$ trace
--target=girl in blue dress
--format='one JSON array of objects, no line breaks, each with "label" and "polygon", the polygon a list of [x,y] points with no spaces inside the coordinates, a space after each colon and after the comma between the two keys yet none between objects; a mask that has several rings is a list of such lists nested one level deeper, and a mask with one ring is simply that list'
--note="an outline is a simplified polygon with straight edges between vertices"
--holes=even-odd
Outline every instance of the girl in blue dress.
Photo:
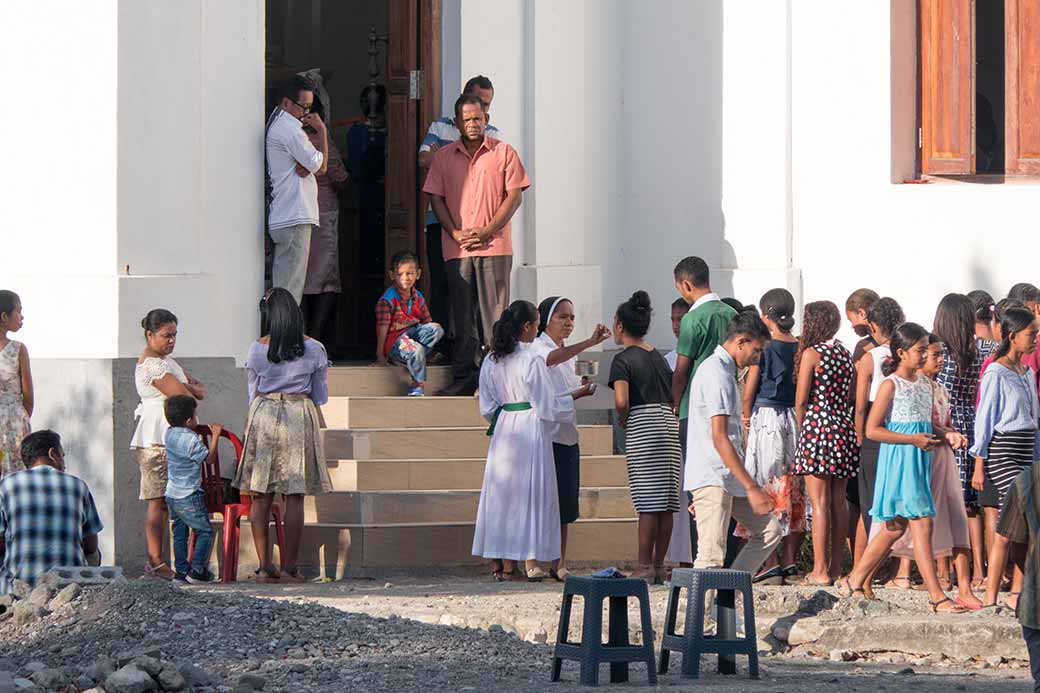
[{"label": "girl in blue dress", "polygon": [[860,560],[847,578],[839,583],[839,590],[845,597],[864,593],[864,585],[909,525],[918,567],[929,595],[929,604],[934,612],[963,612],[964,608],[948,598],[942,590],[936,573],[932,552],[932,524],[936,512],[931,493],[931,450],[942,442],[936,434],[952,441],[957,434],[932,423],[932,383],[918,372],[925,364],[928,347],[928,331],[914,323],[903,323],[896,328],[891,337],[891,359],[883,364],[885,379],[879,389],[866,424],[866,435],[880,444],[874,495],[870,513],[874,523],[884,523],[884,527],[872,537]]}]

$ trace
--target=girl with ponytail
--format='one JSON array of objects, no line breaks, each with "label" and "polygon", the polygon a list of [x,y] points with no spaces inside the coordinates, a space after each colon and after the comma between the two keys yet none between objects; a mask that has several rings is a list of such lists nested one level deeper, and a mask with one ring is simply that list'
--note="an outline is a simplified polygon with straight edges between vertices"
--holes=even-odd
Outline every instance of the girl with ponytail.
[{"label": "girl with ponytail", "polygon": [[[679,424],[672,407],[672,372],[662,355],[645,339],[653,313],[648,293],[637,291],[617,308],[613,328],[615,343],[625,348],[612,360],[608,385],[614,390],[615,407],[625,431],[627,472],[633,504],[638,514],[638,571],[631,575],[659,583],[663,582],[666,576],[664,565],[675,517],[680,510],[681,450],[679,442]],[[688,515],[680,515],[687,522]]]},{"label": "girl with ponytail", "polygon": [[851,353],[835,338],[841,319],[837,306],[829,301],[807,303],[804,309],[802,331],[794,366],[797,379],[795,402],[795,415],[801,427],[792,473],[804,477],[813,510],[812,535],[815,565],[802,583],[806,585],[830,586],[839,575],[848,531],[848,509],[845,497],[847,479],[854,475],[859,451],[850,404],[854,370]]},{"label": "girl with ponytail", "polygon": [[937,613],[962,613],[966,607],[949,599],[943,591],[936,572],[932,547],[933,520],[936,510],[931,490],[932,450],[945,439],[951,446],[963,443],[962,435],[932,423],[933,393],[931,381],[919,373],[927,360],[929,333],[916,323],[903,323],[890,333],[891,359],[884,364],[886,375],[879,389],[867,421],[866,434],[880,444],[874,499],[870,512],[874,521],[868,545],[848,577],[839,582],[839,591],[844,597],[862,593],[872,574],[909,527],[912,537],[914,555],[928,593],[931,610]]},{"label": "girl with ponytail", "polygon": [[[993,604],[1003,576],[1004,560],[995,561],[994,552],[1000,545],[995,530],[999,509],[1003,505],[1009,487],[1022,470],[1032,464],[1036,456],[1037,425],[1040,411],[1034,372],[1023,363],[1023,357],[1036,349],[1038,327],[1032,311],[1025,308],[1012,307],[1002,311],[999,332],[1000,341],[993,355],[993,360],[982,376],[979,392],[980,397],[975,419],[974,442],[968,453],[976,459],[971,484],[979,493],[978,502],[984,509],[990,547],[990,559],[985,603]],[[1022,584],[1021,570],[1015,567],[1011,594],[1017,596]]]},{"label": "girl with ponytail", "polygon": [[[790,333],[794,323],[795,299],[785,288],[776,288],[765,293],[758,302],[762,320],[770,331],[770,340],[766,343],[758,364],[749,367],[742,400],[742,425],[748,432],[745,466],[748,472],[772,499],[774,504],[773,514],[777,519],[784,537],[781,545],[782,563],[778,563],[775,553],[770,554],[755,581],[765,584],[782,584],[785,576],[796,574],[795,561],[803,540],[806,527],[806,508],[803,478],[790,473],[795,461],[798,442],[797,424],[794,410],[796,390],[795,386],[794,361],[799,341]],[[746,528],[738,526],[736,535],[749,538]]]},{"label": "girl with ponytail", "polygon": [[[487,435],[491,436],[477,514],[472,553],[491,560],[492,574],[497,581],[512,579],[541,581],[546,575],[537,562],[550,562],[560,558],[560,513],[552,446],[553,425],[573,417],[573,393],[557,393],[545,361],[530,346],[538,333],[539,314],[532,303],[520,300],[512,303],[494,325],[491,356],[483,361],[479,377],[479,401],[481,413],[490,423]],[[524,575],[515,576],[518,561],[524,561]]]}]

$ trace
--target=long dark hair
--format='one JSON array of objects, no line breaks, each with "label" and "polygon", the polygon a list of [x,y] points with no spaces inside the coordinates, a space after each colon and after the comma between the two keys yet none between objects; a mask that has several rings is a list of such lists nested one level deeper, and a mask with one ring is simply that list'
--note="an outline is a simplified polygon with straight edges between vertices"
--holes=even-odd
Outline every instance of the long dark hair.
[{"label": "long dark hair", "polygon": [[262,302],[265,306],[268,326],[269,345],[267,359],[274,364],[296,360],[305,354],[304,337],[304,323],[302,313],[292,294],[281,287],[272,289]]},{"label": "long dark hair", "polygon": [[626,333],[635,338],[643,338],[649,330],[652,314],[652,308],[649,294],[643,290],[636,290],[629,299],[618,306],[616,313],[619,322]]},{"label": "long dark hair", "polygon": [[938,305],[933,324],[933,331],[938,338],[949,350],[957,367],[958,376],[967,374],[973,363],[977,352],[975,340],[975,312],[973,303],[966,295],[951,293],[943,297]]},{"label": "long dark hair", "polygon": [[841,317],[836,305],[829,301],[817,301],[806,304],[803,311],[802,328],[802,333],[799,339],[795,358],[794,371],[796,378],[800,368],[800,363],[802,355],[806,349],[830,340],[836,335],[840,327]]},{"label": "long dark hair", "polygon": [[1001,358],[1009,353],[1012,335],[1029,327],[1035,319],[1034,314],[1028,308],[1013,307],[1005,310],[1001,318],[1001,327],[1002,339],[994,354],[994,359]]},{"label": "long dark hair", "polygon": [[517,300],[510,304],[493,326],[493,339],[491,357],[497,361],[513,353],[516,349],[523,331],[523,326],[527,323],[537,323],[539,319],[538,311],[531,302],[524,300]]},{"label": "long dark hair", "polygon": [[759,308],[763,317],[767,317],[775,322],[782,332],[789,334],[795,322],[794,314],[795,306],[795,300],[791,292],[783,288],[775,288],[766,292],[760,299]]},{"label": "long dark hair", "polygon": [[896,327],[890,335],[890,343],[891,356],[885,360],[882,366],[882,374],[888,376],[895,372],[900,364],[901,358],[898,354],[899,350],[907,350],[920,341],[930,336],[928,331],[920,325],[912,322],[904,322]]}]

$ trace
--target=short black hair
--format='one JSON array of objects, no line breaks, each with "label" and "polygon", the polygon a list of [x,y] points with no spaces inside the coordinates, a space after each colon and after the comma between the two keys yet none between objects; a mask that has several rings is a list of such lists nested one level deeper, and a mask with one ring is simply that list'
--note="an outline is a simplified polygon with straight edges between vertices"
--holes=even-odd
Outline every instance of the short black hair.
[{"label": "short black hair", "polygon": [[1040,291],[1038,288],[1030,283],[1023,282],[1015,284],[1009,291],[1008,297],[1025,303],[1036,302]]},{"label": "short black hair", "polygon": [[305,91],[316,93],[316,86],[312,81],[301,75],[294,75],[285,81],[282,87],[280,95],[281,98],[287,98],[294,102],[298,101],[300,92]]},{"label": "short black hair", "polygon": [[688,281],[696,288],[708,288],[710,285],[710,273],[707,263],[701,258],[694,256],[689,256],[681,260],[675,267],[674,272],[674,276],[677,281],[683,280]]},{"label": "short black hair", "polygon": [[477,76],[470,78],[466,83],[463,89],[463,93],[472,93],[475,88],[494,91],[493,85],[491,81],[488,77],[481,75],[477,75]]},{"label": "short black hair", "polygon": [[61,438],[55,431],[45,429],[31,433],[23,439],[20,448],[21,460],[25,467],[30,467],[37,459],[48,458],[50,449],[61,449]]},{"label": "short black hair", "polygon": [[466,105],[476,105],[481,107],[482,111],[484,110],[484,103],[479,97],[471,93],[462,93],[457,99],[454,105],[454,113],[457,120],[461,120],[462,116],[461,117],[462,108]]},{"label": "short black hair", "polygon": [[771,336],[768,328],[756,312],[745,310],[736,314],[730,321],[727,327],[725,341],[729,341],[738,336],[745,336],[755,340],[768,341]]},{"label": "short black hair", "polygon": [[419,268],[419,262],[416,254],[408,250],[404,250],[396,253],[392,256],[390,264],[391,270],[395,273],[401,265],[409,263],[414,263],[417,269]]},{"label": "short black hair", "polygon": [[187,395],[175,395],[166,399],[164,403],[164,414],[167,421],[171,427],[185,427],[187,423],[195,414],[197,407],[197,402],[194,397]]},{"label": "short black hair", "polygon": [[671,303],[671,307],[672,311],[682,309],[680,310],[689,311],[690,305],[684,298],[680,297]]}]

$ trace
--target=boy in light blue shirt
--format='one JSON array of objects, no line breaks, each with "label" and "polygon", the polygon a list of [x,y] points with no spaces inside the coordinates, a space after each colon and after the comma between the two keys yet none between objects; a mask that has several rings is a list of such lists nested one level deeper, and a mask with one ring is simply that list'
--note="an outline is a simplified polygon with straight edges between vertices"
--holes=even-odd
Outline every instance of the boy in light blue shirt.
[{"label": "boy in light blue shirt", "polygon": [[[192,396],[176,395],[167,399],[164,404],[165,417],[170,426],[164,437],[168,471],[168,479],[165,498],[173,526],[173,539],[176,579],[193,583],[208,583],[214,578],[207,567],[212,543],[212,530],[202,488],[202,464],[215,460],[222,426],[215,424],[210,425],[210,439],[208,448],[194,428],[198,423],[196,416],[197,402]],[[189,530],[195,532],[196,538],[191,566],[187,558]]]}]

